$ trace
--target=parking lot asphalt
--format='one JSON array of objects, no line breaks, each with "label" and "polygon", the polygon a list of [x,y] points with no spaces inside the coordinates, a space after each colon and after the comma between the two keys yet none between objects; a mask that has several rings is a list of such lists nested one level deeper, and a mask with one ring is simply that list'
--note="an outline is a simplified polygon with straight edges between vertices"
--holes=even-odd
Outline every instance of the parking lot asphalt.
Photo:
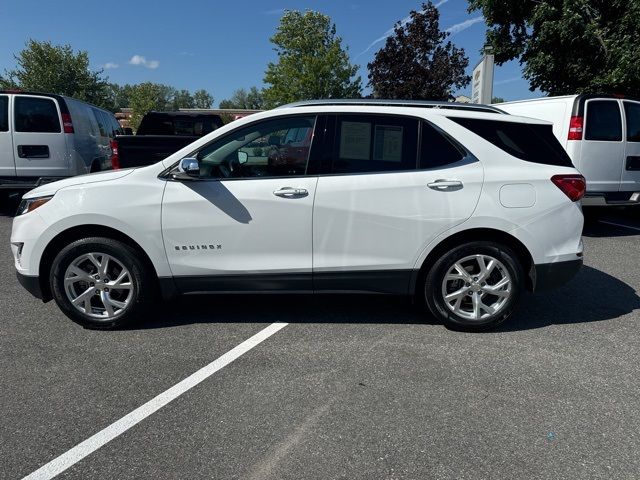
[{"label": "parking lot asphalt", "polygon": [[0,330],[0,478],[12,479],[26,476],[203,367],[275,321],[288,325],[184,394],[60,474],[59,478],[202,478],[225,479],[433,478],[440,479],[528,478],[637,478],[640,471],[640,328],[640,211],[600,210],[589,212],[585,229],[586,266],[572,282],[556,291],[526,296],[515,318],[495,333],[469,334],[446,330],[402,298],[337,296],[188,296],[162,308],[156,319],[125,330],[106,332],[86,330],[67,320],[52,303],[44,304],[30,297],[17,283],[8,246],[12,207],[2,207],[0,216]]}]

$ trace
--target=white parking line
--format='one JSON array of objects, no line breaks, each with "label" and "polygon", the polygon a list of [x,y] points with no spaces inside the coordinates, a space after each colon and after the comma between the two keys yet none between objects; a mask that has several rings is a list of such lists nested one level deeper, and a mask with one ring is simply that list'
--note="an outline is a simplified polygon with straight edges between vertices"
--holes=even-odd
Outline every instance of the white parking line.
[{"label": "white parking line", "polygon": [[218,371],[288,325],[287,323],[273,323],[253,336],[175,385],[92,436],[25,477],[26,480],[47,480],[53,478],[107,443],[117,437],[181,395],[205,380]]},{"label": "white parking line", "polygon": [[640,228],[623,224],[621,224],[613,222],[601,220],[598,222],[605,224],[626,228],[637,231],[640,231]]}]

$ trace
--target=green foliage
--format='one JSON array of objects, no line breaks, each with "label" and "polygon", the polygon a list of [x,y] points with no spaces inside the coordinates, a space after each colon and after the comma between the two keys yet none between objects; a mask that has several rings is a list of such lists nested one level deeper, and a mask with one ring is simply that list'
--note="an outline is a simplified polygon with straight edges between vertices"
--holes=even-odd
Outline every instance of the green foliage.
[{"label": "green foliage", "polygon": [[191,94],[188,90],[182,89],[184,90],[174,90],[172,98],[172,110],[177,110],[181,108],[195,108],[195,100]]},{"label": "green foliage", "polygon": [[206,109],[211,108],[214,101],[214,97],[207,92],[207,91],[203,89],[198,89],[200,90],[195,91],[193,95],[194,107],[197,108]]},{"label": "green foliage", "polygon": [[385,46],[377,52],[373,61],[368,64],[369,76],[369,84],[373,89],[373,97],[395,99],[420,99],[447,100],[453,97],[454,88],[461,89],[470,83],[470,77],[464,73],[468,63],[468,59],[463,49],[455,47],[450,41],[444,42],[450,34],[439,29],[439,10],[430,1],[422,5],[422,12],[410,11],[410,21],[404,25],[400,21],[394,26],[394,34],[387,38]]},{"label": "green foliage", "polygon": [[145,82],[133,86],[129,99],[130,103],[129,105],[132,110],[132,116],[130,120],[131,127],[136,131],[144,115],[150,111],[160,111],[169,110],[173,100],[168,95],[170,92],[171,87],[150,82]]},{"label": "green foliage", "polygon": [[505,99],[501,97],[493,97],[491,102],[492,104],[503,103],[505,102]]},{"label": "green foliage", "polygon": [[292,10],[286,10],[274,35],[270,40],[274,44],[278,59],[276,63],[269,62],[263,81],[269,86],[264,90],[265,108],[271,108],[283,104],[301,100],[328,98],[352,98],[361,96],[361,78],[356,76],[358,65],[351,65],[347,50],[342,48],[342,38],[336,35],[336,29],[329,17],[318,12],[310,11],[303,12]]},{"label": "green foliage", "polygon": [[620,93],[632,96],[640,96],[640,0],[470,0],[470,10],[481,10],[488,26],[487,41],[493,47],[496,61],[499,65],[513,59],[519,59],[524,66],[523,71],[524,77],[529,80],[531,90],[539,89],[552,95],[583,93]]},{"label": "green foliage", "polygon": [[260,110],[264,109],[265,102],[263,92],[259,90],[255,87],[251,87],[248,91],[242,88],[235,91],[230,99],[222,100],[220,103],[220,109],[245,109]]},{"label": "green foliage", "polygon": [[25,90],[53,93],[69,96],[107,108],[111,107],[108,85],[106,79],[102,77],[102,70],[96,71],[90,70],[88,53],[84,51],[74,52],[70,45],[54,45],[50,42],[29,39],[23,50],[14,56],[17,66],[15,70],[5,71],[5,76],[0,76],[0,88],[19,88]]}]

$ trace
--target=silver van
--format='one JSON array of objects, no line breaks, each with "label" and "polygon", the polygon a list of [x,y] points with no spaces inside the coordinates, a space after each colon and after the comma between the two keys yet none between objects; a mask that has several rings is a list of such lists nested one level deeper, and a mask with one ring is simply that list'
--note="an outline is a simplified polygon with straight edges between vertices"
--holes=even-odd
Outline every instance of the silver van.
[{"label": "silver van", "polygon": [[75,99],[53,94],[0,90],[0,189],[9,190],[30,189],[39,185],[67,177],[110,169],[119,167],[115,135],[124,133],[113,113]]},{"label": "silver van", "polygon": [[640,100],[610,95],[581,94],[502,103],[495,106],[509,114],[545,120],[553,123],[553,132],[569,155],[574,165],[584,176],[587,182],[587,191],[582,205],[640,205]]}]

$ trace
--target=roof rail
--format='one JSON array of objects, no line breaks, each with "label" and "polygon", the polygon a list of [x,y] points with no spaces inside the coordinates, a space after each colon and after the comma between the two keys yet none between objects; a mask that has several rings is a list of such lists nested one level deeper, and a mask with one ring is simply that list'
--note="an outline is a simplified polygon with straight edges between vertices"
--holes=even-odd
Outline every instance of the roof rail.
[{"label": "roof rail", "polygon": [[505,114],[505,112],[493,106],[482,104],[473,104],[452,102],[440,101],[418,100],[396,100],[374,99],[324,99],[320,100],[312,100],[302,101],[280,106],[279,108],[293,108],[309,106],[385,106],[406,107],[425,108],[446,109],[476,111]]}]

